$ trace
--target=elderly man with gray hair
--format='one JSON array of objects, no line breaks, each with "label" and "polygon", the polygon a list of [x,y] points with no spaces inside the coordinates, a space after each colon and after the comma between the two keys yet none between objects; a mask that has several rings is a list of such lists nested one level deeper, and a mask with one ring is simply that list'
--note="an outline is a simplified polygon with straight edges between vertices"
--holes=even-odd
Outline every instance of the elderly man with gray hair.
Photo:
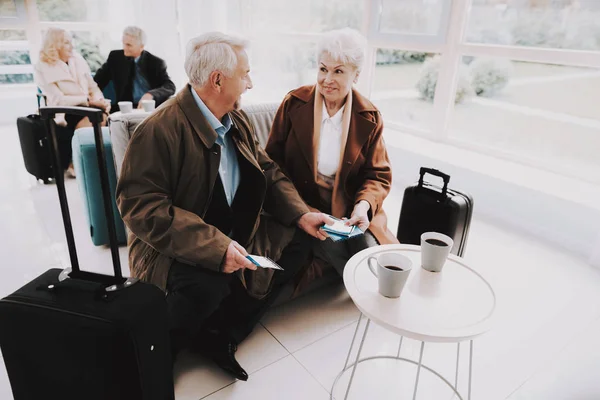
[{"label": "elderly man with gray hair", "polygon": [[[254,140],[254,128],[239,107],[241,94],[252,87],[245,41],[216,31],[192,39],[188,45],[185,63],[189,84],[139,125],[132,137],[125,156],[117,189],[117,201],[122,217],[131,232],[129,239],[129,258],[132,275],[157,286],[165,291],[170,314],[171,334],[174,352],[184,348],[199,351],[240,380],[247,380],[248,375],[234,358],[237,346],[252,330],[285,283],[291,280],[308,261],[312,236],[323,241],[326,237],[320,227],[325,223],[334,223],[325,214],[310,211],[292,184]],[[275,260],[283,270],[273,269],[270,260]]]},{"label": "elderly man with gray hair", "polygon": [[141,100],[155,100],[156,107],[175,93],[175,86],[167,72],[166,63],[160,58],[143,49],[146,43],[146,34],[140,27],[130,26],[125,28],[122,39],[123,49],[111,51],[107,60],[95,74],[94,79],[102,91],[112,81],[116,96],[113,100],[111,111],[118,111],[118,101],[132,101],[134,106],[141,108]]}]

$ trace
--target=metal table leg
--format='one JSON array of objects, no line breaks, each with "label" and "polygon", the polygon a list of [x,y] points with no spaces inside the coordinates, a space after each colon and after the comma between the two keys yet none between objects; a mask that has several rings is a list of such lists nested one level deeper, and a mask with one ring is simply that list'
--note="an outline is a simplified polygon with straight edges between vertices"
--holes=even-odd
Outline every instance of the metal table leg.
[{"label": "metal table leg", "polygon": [[455,383],[455,388],[458,388],[458,384],[459,368],[460,352],[460,348],[461,342],[457,343],[457,355],[456,364]]},{"label": "metal table leg", "polygon": [[367,335],[371,320],[367,318],[367,322],[360,345],[358,351],[353,367],[349,383],[346,392],[344,399],[345,400],[349,397],[348,396],[350,389],[360,357],[364,343],[365,340]]},{"label": "metal table leg", "polygon": [[469,365],[469,373],[468,392],[468,400],[471,400],[472,379],[472,373],[473,353],[473,340],[471,340],[470,342],[470,346]]},{"label": "metal table leg", "polygon": [[400,357],[400,354],[403,341],[403,336],[401,336],[400,339],[397,355],[397,357]]},{"label": "metal table leg", "polygon": [[363,315],[361,312],[353,337],[347,356],[343,369],[345,370],[347,367],[351,352],[353,348],[357,333],[360,325]]},{"label": "metal table leg", "polygon": [[417,373],[415,383],[414,391],[413,396],[413,400],[415,400],[417,392],[420,373],[421,368],[425,342],[422,342],[420,352],[419,360],[417,369]]}]

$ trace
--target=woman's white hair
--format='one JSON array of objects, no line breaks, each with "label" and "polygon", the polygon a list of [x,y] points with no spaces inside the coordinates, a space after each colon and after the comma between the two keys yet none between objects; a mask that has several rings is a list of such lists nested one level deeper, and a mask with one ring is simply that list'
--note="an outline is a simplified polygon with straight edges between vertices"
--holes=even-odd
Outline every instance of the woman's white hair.
[{"label": "woman's white hair", "polygon": [[323,33],[321,38],[318,43],[317,48],[318,61],[325,54],[329,55],[335,60],[339,61],[344,64],[350,65],[360,72],[365,58],[366,38],[356,30],[349,28],[342,29],[334,30]]},{"label": "woman's white hair", "polygon": [[139,42],[142,46],[145,46],[147,40],[147,36],[145,32],[140,28],[136,26],[129,26],[124,29],[123,34],[123,35],[127,35],[133,38]]},{"label": "woman's white hair", "polygon": [[236,52],[247,48],[249,43],[246,40],[218,32],[211,32],[199,36],[190,40],[187,45],[184,67],[190,83],[193,87],[201,87],[205,85],[213,71],[221,71],[227,78],[232,76],[237,66],[237,56]]}]

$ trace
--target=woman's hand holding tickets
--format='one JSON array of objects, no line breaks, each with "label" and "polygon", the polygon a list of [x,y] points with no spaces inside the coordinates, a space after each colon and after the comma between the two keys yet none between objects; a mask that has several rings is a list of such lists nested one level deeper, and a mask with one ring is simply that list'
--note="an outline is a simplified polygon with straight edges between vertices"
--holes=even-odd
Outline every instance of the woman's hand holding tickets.
[{"label": "woman's hand holding tickets", "polygon": [[356,204],[352,213],[350,219],[346,220],[345,224],[349,226],[354,225],[361,229],[364,233],[368,228],[370,224],[368,217],[368,212],[370,208],[370,204],[365,200],[361,200]]}]

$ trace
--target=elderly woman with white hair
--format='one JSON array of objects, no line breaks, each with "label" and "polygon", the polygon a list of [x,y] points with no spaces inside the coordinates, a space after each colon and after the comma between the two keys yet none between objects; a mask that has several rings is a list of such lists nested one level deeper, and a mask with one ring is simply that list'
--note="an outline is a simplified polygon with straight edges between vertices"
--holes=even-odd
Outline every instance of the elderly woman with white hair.
[{"label": "elderly woman with white hair", "polygon": [[[92,77],[89,66],[82,56],[73,50],[72,36],[66,31],[59,28],[49,28],[44,36],[39,61],[35,66],[34,73],[34,80],[43,93],[47,96],[47,106],[83,106],[101,109],[107,116],[110,109],[110,102],[106,100]],[[73,130],[92,125],[88,118],[68,114],[63,117],[67,126]],[[67,174],[74,178],[75,174],[72,163],[67,167]],[[63,124],[62,115],[58,115],[56,123]],[[70,149],[58,149],[61,153],[70,151]],[[103,125],[107,122],[105,118]]]},{"label": "elderly woman with white hair", "polygon": [[[316,85],[304,86],[288,92],[277,112],[266,148],[267,153],[282,169],[292,181],[303,198],[310,207],[341,219],[347,218],[346,224],[358,226],[365,234],[341,242],[325,241],[315,241],[314,251],[315,257],[332,266],[341,274],[348,259],[359,250],[379,244],[398,243],[387,227],[387,218],[382,208],[382,203],[390,191],[392,180],[391,168],[383,138],[383,123],[379,111],[372,103],[352,87],[359,77],[364,58],[365,39],[356,31],[346,28],[325,33],[318,45],[318,69]],[[319,275],[321,270],[308,275]],[[318,262],[312,266],[318,268]]]}]

